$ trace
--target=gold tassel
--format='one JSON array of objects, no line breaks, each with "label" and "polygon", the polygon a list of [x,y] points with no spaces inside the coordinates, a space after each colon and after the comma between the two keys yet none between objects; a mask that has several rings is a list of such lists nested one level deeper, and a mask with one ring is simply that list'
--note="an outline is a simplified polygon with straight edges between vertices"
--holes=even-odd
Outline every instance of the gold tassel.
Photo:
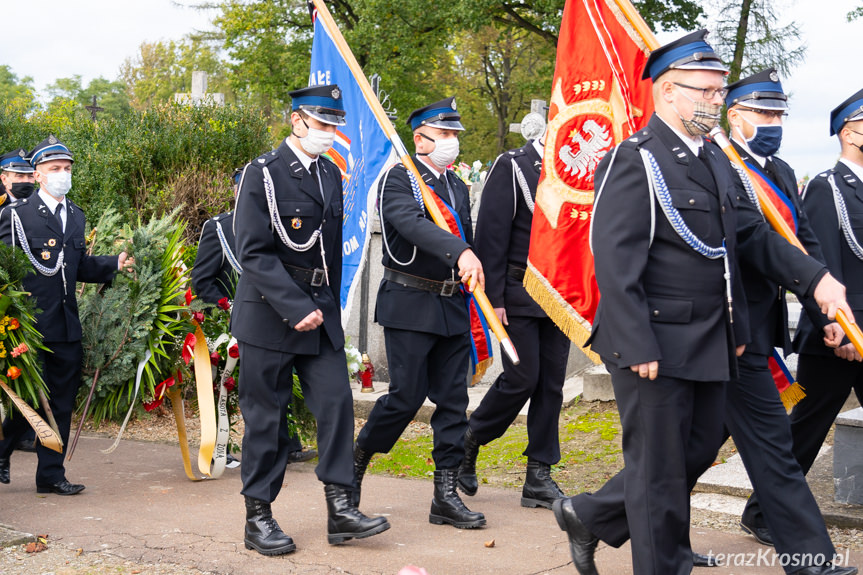
[{"label": "gold tassel", "polygon": [[475,372],[471,380],[470,386],[472,387],[476,385],[482,378],[487,370],[493,363],[493,358],[489,357],[481,361],[477,364]]},{"label": "gold tassel", "polygon": [[796,404],[806,397],[805,388],[797,382],[795,382],[779,394],[780,398],[788,414],[790,414]]},{"label": "gold tassel", "polygon": [[595,364],[599,365],[603,363],[598,355],[589,348],[583,348],[584,344],[590,336],[591,332],[588,323],[577,317],[571,307],[534,267],[528,261],[528,267],[526,271],[523,284],[529,294],[572,342],[576,344]]}]

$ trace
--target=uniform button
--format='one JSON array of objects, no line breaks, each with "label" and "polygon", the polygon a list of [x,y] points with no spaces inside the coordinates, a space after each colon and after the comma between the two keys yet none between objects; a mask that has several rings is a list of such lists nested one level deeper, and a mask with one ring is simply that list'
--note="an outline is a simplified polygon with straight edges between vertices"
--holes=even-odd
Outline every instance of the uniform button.
[{"label": "uniform button", "polygon": [[451,255],[450,253],[446,253],[445,255],[448,259],[449,257],[450,259]]},{"label": "uniform button", "polygon": [[800,285],[800,281],[801,280],[795,279],[793,280],[795,285]]},{"label": "uniform button", "polygon": [[721,207],[721,211],[723,214],[726,213],[726,208],[727,207],[723,206]]},{"label": "uniform button", "polygon": [[264,295],[261,295],[261,297],[262,301],[266,301],[266,299]]},{"label": "uniform button", "polygon": [[322,224],[325,224],[326,223],[326,219],[323,219],[322,222]]},{"label": "uniform button", "polygon": [[619,352],[614,352],[613,355],[616,358],[620,358],[621,356]]},{"label": "uniform button", "polygon": [[654,317],[658,317],[660,315],[660,311],[658,309],[654,309],[653,311],[653,315]]},{"label": "uniform button", "polygon": [[691,205],[695,205],[695,200],[691,198],[689,201],[690,206]]},{"label": "uniform button", "polygon": [[319,293],[318,292],[314,292],[314,294],[312,294],[316,297],[319,297]]},{"label": "uniform button", "polygon": [[282,320],[284,322],[282,323],[288,324],[289,322],[290,321],[286,318]]}]

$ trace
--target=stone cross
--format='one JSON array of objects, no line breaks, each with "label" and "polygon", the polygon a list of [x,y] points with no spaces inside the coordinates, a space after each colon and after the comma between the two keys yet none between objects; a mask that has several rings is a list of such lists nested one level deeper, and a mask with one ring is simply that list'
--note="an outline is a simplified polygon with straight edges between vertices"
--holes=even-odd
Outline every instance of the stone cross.
[{"label": "stone cross", "polygon": [[225,97],[223,93],[207,93],[208,82],[207,78],[208,74],[204,71],[192,71],[192,86],[191,93],[176,93],[174,96],[174,101],[180,104],[197,106],[203,104],[209,105],[224,106],[225,102]]},{"label": "stone cross", "polygon": [[97,118],[97,113],[103,111],[104,109],[103,107],[97,106],[97,98],[95,94],[92,97],[92,104],[84,107],[89,110],[91,114],[92,121],[96,122]]},{"label": "stone cross", "polygon": [[547,103],[545,100],[532,99],[531,102],[531,111],[523,118],[521,123],[516,123],[510,124],[510,132],[521,133],[526,140],[535,139],[543,134],[546,125]]}]

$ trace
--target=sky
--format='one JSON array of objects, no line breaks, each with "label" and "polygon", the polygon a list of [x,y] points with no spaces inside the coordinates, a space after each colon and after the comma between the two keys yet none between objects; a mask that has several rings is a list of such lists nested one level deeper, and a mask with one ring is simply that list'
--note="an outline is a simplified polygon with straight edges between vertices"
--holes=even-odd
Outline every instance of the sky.
[{"label": "sky", "polygon": [[[140,43],[162,40],[180,40],[186,33],[213,28],[209,23],[214,13],[188,8],[193,0],[134,0],[41,0],[30,7],[22,6],[30,14],[11,25],[6,21],[0,28],[0,65],[9,65],[18,77],[31,76],[37,89],[41,90],[58,78],[81,74],[84,85],[99,75],[111,80],[118,79],[120,67],[126,58],[135,56]],[[814,175],[832,166],[838,157],[838,141],[829,135],[829,111],[863,87],[863,76],[859,59],[859,44],[863,35],[863,18],[848,24],[844,16],[853,8],[862,4],[860,0],[782,0],[788,7],[784,12],[784,19],[798,21],[808,48],[805,62],[796,68],[791,77],[782,79],[784,88],[790,95],[790,114],[786,122],[782,147],[779,154],[796,169],[798,177]],[[660,35],[660,40],[668,41],[682,34]],[[33,16],[36,10],[51,17]],[[547,99],[548,95],[538,94],[538,98]]]}]

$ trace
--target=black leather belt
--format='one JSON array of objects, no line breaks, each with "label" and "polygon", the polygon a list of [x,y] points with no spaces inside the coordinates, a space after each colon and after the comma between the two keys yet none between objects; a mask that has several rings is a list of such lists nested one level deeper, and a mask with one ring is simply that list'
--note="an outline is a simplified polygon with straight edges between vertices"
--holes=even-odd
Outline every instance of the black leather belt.
[{"label": "black leather belt", "polygon": [[293,266],[288,264],[284,264],[285,268],[293,278],[297,281],[309,284],[313,287],[319,287],[324,284],[326,277],[325,271],[321,268],[309,269]]},{"label": "black leather belt", "polygon": [[408,287],[420,289],[438,294],[444,297],[451,297],[456,293],[461,282],[457,280],[436,281],[400,272],[386,267],[383,276],[386,280]]},{"label": "black leather belt", "polygon": [[524,280],[526,269],[522,267],[511,264],[507,264],[507,275],[521,282]]}]

